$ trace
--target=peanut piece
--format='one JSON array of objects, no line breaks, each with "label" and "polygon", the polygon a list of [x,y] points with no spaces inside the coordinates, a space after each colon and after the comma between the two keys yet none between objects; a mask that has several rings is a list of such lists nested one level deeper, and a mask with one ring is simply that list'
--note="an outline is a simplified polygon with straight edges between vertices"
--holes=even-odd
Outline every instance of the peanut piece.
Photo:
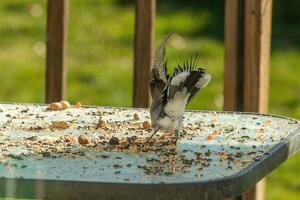
[{"label": "peanut piece", "polygon": [[54,102],[49,105],[49,109],[52,111],[62,110],[62,104],[59,102]]},{"label": "peanut piece", "polygon": [[69,102],[67,101],[60,101],[60,103],[62,107],[62,109],[69,109],[71,106]]},{"label": "peanut piece", "polygon": [[53,121],[52,124],[53,127],[56,128],[61,129],[65,129],[70,128],[70,124],[68,122],[62,121]]}]

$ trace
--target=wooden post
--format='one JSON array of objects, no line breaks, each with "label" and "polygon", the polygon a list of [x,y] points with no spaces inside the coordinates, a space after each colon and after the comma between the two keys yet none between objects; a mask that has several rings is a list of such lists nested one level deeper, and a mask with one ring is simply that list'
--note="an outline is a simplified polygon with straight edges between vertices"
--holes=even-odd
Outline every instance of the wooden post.
[{"label": "wooden post", "polygon": [[243,77],[244,45],[243,41],[244,37],[244,27],[243,29],[244,21],[244,11],[243,13],[244,0],[226,0],[225,7],[225,55],[224,86],[224,110],[233,111],[243,111]]},{"label": "wooden post", "polygon": [[152,66],[153,52],[154,30],[154,25],[156,5],[156,0],[136,0],[135,23],[135,38],[134,61],[134,84],[133,103],[134,107],[149,107],[149,90],[148,88],[150,67]]},{"label": "wooden post", "polygon": [[69,0],[48,0],[47,17],[47,45],[46,68],[46,102],[51,102],[63,100],[65,98],[66,88],[66,75],[67,71],[66,66],[66,53],[67,31],[67,26],[68,10]]},{"label": "wooden post", "polygon": [[[265,113],[268,111],[269,68],[270,47],[271,27],[272,0],[226,0],[225,11],[225,72],[224,95],[224,110],[238,110]],[[263,179],[246,193],[233,199],[254,200],[264,200],[265,180]]]},{"label": "wooden post", "polygon": [[268,109],[269,74],[270,43],[271,33],[271,22],[272,0],[252,0],[250,1],[245,1],[245,44],[244,48],[245,56],[244,63],[245,67],[244,74],[245,81],[244,96],[245,101],[244,108],[245,111],[252,111],[257,112],[266,113]]}]

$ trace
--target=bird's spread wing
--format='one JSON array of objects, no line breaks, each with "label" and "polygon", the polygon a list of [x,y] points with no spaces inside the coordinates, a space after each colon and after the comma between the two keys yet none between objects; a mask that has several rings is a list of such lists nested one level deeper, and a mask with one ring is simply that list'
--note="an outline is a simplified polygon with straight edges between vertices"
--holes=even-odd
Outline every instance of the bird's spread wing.
[{"label": "bird's spread wing", "polygon": [[167,65],[165,56],[166,52],[166,48],[165,47],[168,40],[172,34],[173,33],[168,33],[163,39],[162,41],[156,50],[155,55],[153,67],[154,74],[156,77],[157,78],[161,80],[165,83],[167,82]]},{"label": "bird's spread wing", "polygon": [[161,96],[161,93],[165,87],[166,84],[168,80],[167,69],[167,65],[165,56],[166,52],[165,46],[172,33],[170,33],[165,36],[160,44],[156,50],[155,55],[153,66],[151,70],[150,76],[150,91],[152,98],[159,97]]},{"label": "bird's spread wing", "polygon": [[190,59],[183,64],[183,66],[178,66],[174,71],[173,75],[169,78],[166,86],[163,91],[162,96],[163,102],[165,102],[165,113],[170,116],[175,118],[181,116],[185,109],[186,105],[199,90],[207,85],[211,78],[210,74],[207,74],[205,70],[201,68],[196,68],[198,60],[197,56]]}]

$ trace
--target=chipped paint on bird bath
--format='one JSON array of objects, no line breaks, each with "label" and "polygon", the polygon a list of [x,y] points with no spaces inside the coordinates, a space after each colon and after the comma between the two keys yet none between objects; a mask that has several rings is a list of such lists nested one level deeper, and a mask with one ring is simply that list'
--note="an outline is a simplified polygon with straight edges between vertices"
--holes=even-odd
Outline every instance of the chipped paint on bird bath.
[{"label": "chipped paint on bird bath", "polygon": [[[145,121],[150,121],[148,110],[140,109],[111,108],[103,107],[85,107],[54,111],[50,111],[47,105],[7,104],[0,104],[0,177],[33,179],[123,183],[186,183],[207,181],[232,176],[239,173],[248,166],[267,156],[271,148],[280,143],[284,142],[299,129],[299,121],[280,117],[254,114],[217,112],[209,112],[193,111],[185,113],[183,130],[176,146],[171,143],[174,136],[167,133],[158,133],[148,145],[144,146],[144,142],[151,134],[153,130],[145,126]],[[69,125],[64,128],[53,127],[53,122],[64,122]],[[99,126],[99,119],[105,122],[105,126]]]}]

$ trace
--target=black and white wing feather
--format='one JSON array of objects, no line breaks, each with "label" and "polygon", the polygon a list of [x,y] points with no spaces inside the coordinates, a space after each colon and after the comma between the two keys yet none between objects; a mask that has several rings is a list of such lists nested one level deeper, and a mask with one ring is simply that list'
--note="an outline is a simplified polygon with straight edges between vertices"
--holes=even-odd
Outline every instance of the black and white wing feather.
[{"label": "black and white wing feather", "polygon": [[166,86],[163,91],[162,96],[163,102],[165,103],[164,110],[167,115],[174,118],[180,117],[183,113],[188,102],[190,102],[193,97],[199,90],[203,88],[210,82],[211,76],[207,74],[205,70],[201,68],[196,68],[198,60],[198,56],[194,56],[196,57],[190,59],[190,61],[186,61],[183,66],[178,66],[174,71],[173,75],[169,78]]},{"label": "black and white wing feather", "polygon": [[156,50],[155,55],[153,66],[151,70],[150,77],[150,91],[152,98],[160,98],[162,92],[166,85],[168,80],[167,68],[166,55],[165,57],[166,52],[166,48],[165,47],[168,40],[172,34],[173,33],[170,33],[165,36],[160,44]]}]

